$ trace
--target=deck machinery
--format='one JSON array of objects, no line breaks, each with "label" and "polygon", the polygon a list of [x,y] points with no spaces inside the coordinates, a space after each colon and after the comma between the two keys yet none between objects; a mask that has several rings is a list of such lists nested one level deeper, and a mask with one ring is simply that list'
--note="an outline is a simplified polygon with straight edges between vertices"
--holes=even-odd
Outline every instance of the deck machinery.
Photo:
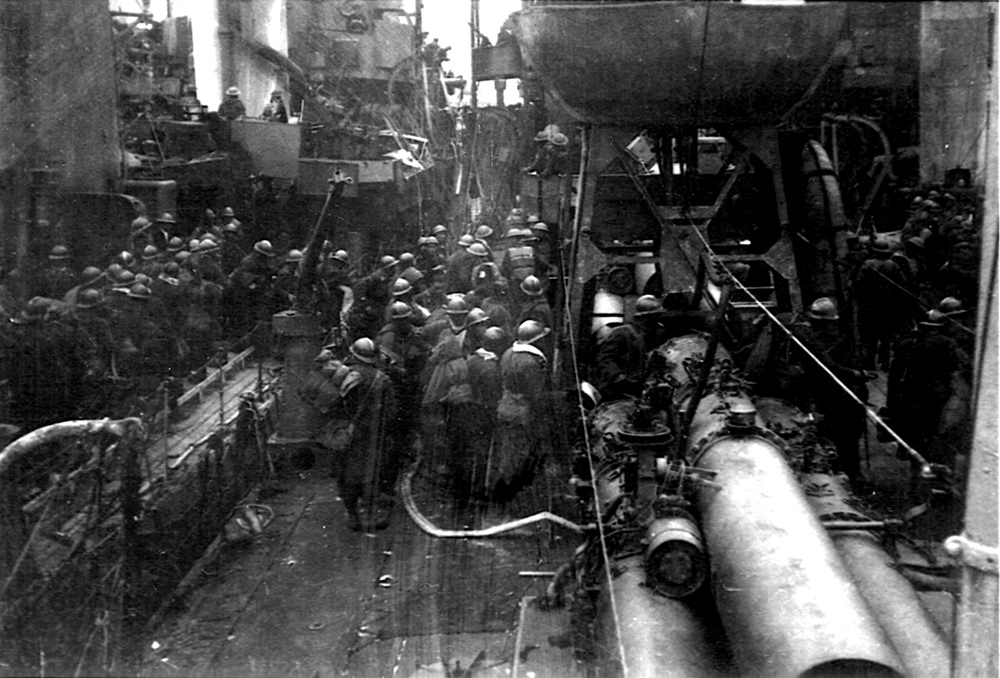
[{"label": "deck machinery", "polygon": [[[835,172],[824,149],[800,123],[814,96],[847,56],[851,3],[811,3],[771,6],[743,2],[534,2],[512,16],[516,44],[479,53],[477,79],[522,76],[545,109],[547,122],[578,127],[579,176],[561,180],[563,227],[569,344],[562,361],[580,364],[601,325],[631,320],[636,298],[649,291],[663,297],[667,312],[709,315],[726,302],[722,288],[729,270],[739,281],[726,316],[729,336],[738,338],[763,308],[781,315],[823,296],[846,299],[836,260],[846,252],[847,224]],[[944,675],[950,670],[947,644],[908,583],[897,573],[876,537],[892,525],[872,520],[853,509],[849,491],[829,467],[830,445],[817,437],[810,418],[786,402],[752,397],[747,381],[726,351],[700,333],[673,338],[652,352],[643,398],[600,405],[588,417],[577,482],[585,497],[593,496],[593,532],[569,567],[559,572],[546,604],[558,602],[573,582],[573,624],[601,675]],[[714,173],[699,172],[698,141],[709,134],[725,137],[730,152]]]}]

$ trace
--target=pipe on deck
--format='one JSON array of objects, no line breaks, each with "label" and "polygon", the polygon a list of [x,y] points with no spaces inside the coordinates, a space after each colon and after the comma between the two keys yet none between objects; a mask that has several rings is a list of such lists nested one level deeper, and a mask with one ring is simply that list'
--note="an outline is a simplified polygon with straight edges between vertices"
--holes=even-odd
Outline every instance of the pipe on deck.
[{"label": "pipe on deck", "polygon": [[[599,630],[603,639],[616,639],[620,636],[625,655],[629,661],[628,678],[660,678],[667,676],[674,678],[702,678],[727,675],[731,673],[709,641],[710,633],[705,621],[685,602],[659,595],[645,585],[642,556],[633,556],[617,562],[624,571],[612,580],[611,596],[615,598],[620,635],[612,627],[616,617],[608,613],[598,615],[605,625]],[[608,598],[605,594],[602,604],[608,605]]]},{"label": "pipe on deck", "polygon": [[[882,625],[906,666],[908,676],[915,678],[931,678],[951,675],[950,647],[941,630],[928,614],[911,584],[894,566],[874,534],[858,529],[831,533],[831,538],[852,578],[857,584],[860,592]],[[808,477],[809,486],[829,488],[822,496],[808,496],[807,499],[819,516],[852,514],[860,519],[867,519],[847,503],[848,493],[837,479],[827,475],[813,474]]]},{"label": "pipe on deck", "polygon": [[[803,495],[802,491],[777,446],[757,436],[723,436],[702,446],[697,466],[718,472],[715,479],[724,489],[699,491],[698,498],[702,527],[711,560],[715,599],[739,669],[744,675],[791,676],[840,675],[896,676],[904,674],[903,666],[881,625],[859,593],[831,541]],[[700,440],[709,431],[723,426],[718,397],[709,396],[701,402],[690,440]]]}]

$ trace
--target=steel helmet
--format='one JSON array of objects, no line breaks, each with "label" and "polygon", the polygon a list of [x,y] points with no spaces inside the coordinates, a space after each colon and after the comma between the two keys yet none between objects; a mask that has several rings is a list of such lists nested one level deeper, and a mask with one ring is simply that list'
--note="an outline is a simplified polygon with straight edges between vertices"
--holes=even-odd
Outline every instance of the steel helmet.
[{"label": "steel helmet", "polygon": [[344,250],[341,249],[336,251],[331,258],[335,260],[339,261],[345,264],[349,264],[349,260],[348,253]]},{"label": "steel helmet", "polygon": [[118,275],[113,285],[115,287],[125,289],[130,288],[135,282],[135,275],[130,271],[124,268]]},{"label": "steel helmet", "polygon": [[155,246],[150,244],[143,249],[142,258],[143,261],[148,261],[154,259],[159,256],[160,253],[158,248]]},{"label": "steel helmet", "polygon": [[807,312],[807,316],[812,319],[834,321],[839,319],[839,315],[836,304],[830,297],[823,297],[814,301]]},{"label": "steel helmet", "polygon": [[529,275],[524,278],[520,284],[521,291],[528,296],[540,296],[543,292],[542,284],[539,278],[533,275]]},{"label": "steel helmet", "polygon": [[412,286],[405,278],[398,278],[393,284],[392,296],[396,297],[403,296],[412,291]]},{"label": "steel helmet", "polygon": [[545,222],[539,221],[531,226],[529,230],[535,231],[549,233],[549,228]]},{"label": "steel helmet", "polygon": [[122,251],[116,256],[115,261],[121,265],[126,268],[130,267],[135,264],[135,259],[131,252],[126,251]]},{"label": "steel helmet", "polygon": [[223,209],[222,214],[225,217],[235,217],[235,213],[232,207],[227,206]]},{"label": "steel helmet", "polygon": [[255,251],[268,257],[272,257],[276,255],[275,254],[272,244],[267,240],[261,240],[256,243],[253,248]]},{"label": "steel helmet", "polygon": [[489,254],[489,250],[480,242],[475,242],[468,246],[467,250],[469,253],[479,257],[487,257]]},{"label": "steel helmet", "polygon": [[431,233],[434,237],[440,234],[448,234],[448,229],[444,225],[438,224],[432,229]]},{"label": "steel helmet", "polygon": [[105,270],[105,274],[107,278],[113,282],[117,280],[119,276],[124,269],[122,265],[118,263],[111,263]]},{"label": "steel helmet", "polygon": [[939,327],[944,326],[947,315],[935,309],[934,309],[927,312],[924,320],[919,323],[921,326],[930,327]]},{"label": "steel helmet", "polygon": [[91,308],[101,303],[102,299],[101,293],[95,289],[88,289],[83,291],[77,301],[76,306],[80,308]]},{"label": "steel helmet", "polygon": [[143,273],[139,273],[135,275],[135,282],[148,286],[152,282],[151,278],[147,275]]},{"label": "steel helmet", "polygon": [[459,294],[450,295],[445,305],[445,312],[449,315],[464,315],[468,313],[468,306],[463,296]]},{"label": "steel helmet", "polygon": [[477,227],[474,238],[479,239],[487,239],[492,235],[494,231],[490,226],[484,224]]},{"label": "steel helmet", "polygon": [[377,356],[375,344],[369,337],[362,337],[353,342],[349,349],[350,353],[356,358],[361,361],[368,364],[375,364]]},{"label": "steel helmet", "polygon": [[491,326],[484,331],[482,339],[483,346],[487,349],[495,353],[503,349],[506,339],[506,334],[501,327]]},{"label": "steel helmet", "polygon": [[128,295],[129,297],[141,299],[145,300],[150,298],[152,294],[149,288],[144,283],[136,282],[129,290]]},{"label": "steel helmet", "polygon": [[413,265],[415,260],[414,255],[409,252],[405,252],[400,255],[398,262],[401,268],[407,268]]},{"label": "steel helmet", "polygon": [[871,248],[871,252],[878,254],[890,254],[892,249],[888,241],[883,238],[876,238],[872,241]]},{"label": "steel helmet", "polygon": [[188,244],[188,248],[192,253],[197,251],[199,249],[200,241],[195,238],[190,240]]},{"label": "steel helmet", "polygon": [[522,322],[517,329],[517,341],[520,343],[526,343],[530,344],[548,335],[551,330],[537,321],[528,319]]},{"label": "steel helmet", "polygon": [[940,301],[937,310],[947,316],[959,315],[965,313],[962,303],[958,298],[948,296]]},{"label": "steel helmet", "polygon": [[88,284],[96,281],[103,275],[102,271],[96,267],[92,266],[88,266],[82,271],[81,278],[83,284]]},{"label": "steel helmet", "polygon": [[422,236],[418,238],[417,243],[418,247],[432,246],[437,244],[437,240],[432,236]]},{"label": "steel helmet", "polygon": [[142,216],[137,216],[131,223],[131,228],[133,232],[140,232],[144,230],[152,224],[146,217]]},{"label": "steel helmet", "polygon": [[393,256],[389,255],[385,255],[381,257],[379,264],[380,268],[387,268],[395,266],[397,262]]},{"label": "steel helmet", "polygon": [[164,212],[156,219],[157,223],[176,224],[178,223],[172,214]]},{"label": "steel helmet", "polygon": [[467,314],[465,323],[466,327],[485,323],[489,321],[489,317],[480,307],[473,307]]},{"label": "steel helmet", "polygon": [[180,268],[179,264],[175,261],[170,261],[164,266],[163,273],[160,275],[165,275],[171,277],[176,277],[180,272]]},{"label": "steel helmet", "polygon": [[167,252],[175,253],[183,249],[184,244],[180,237],[174,236],[169,241],[167,247]]},{"label": "steel helmet", "polygon": [[560,133],[552,134],[551,142],[553,145],[560,146],[566,146],[569,141],[568,137],[564,134]]},{"label": "steel helmet", "polygon": [[409,318],[412,314],[412,308],[404,302],[400,301],[395,301],[390,304],[389,313],[391,319],[402,319]]},{"label": "steel helmet", "polygon": [[206,237],[199,242],[198,247],[198,251],[209,252],[217,249],[218,247],[217,243],[212,239]]},{"label": "steel helmet", "polygon": [[291,263],[296,263],[301,261],[303,257],[301,250],[295,249],[290,249],[286,257],[286,262]]},{"label": "steel helmet", "polygon": [[653,295],[646,294],[639,297],[636,302],[634,317],[640,317],[654,313],[662,309],[662,305],[659,299]]},{"label": "steel helmet", "polygon": [[55,261],[64,260],[69,258],[69,254],[68,250],[65,246],[61,245],[55,245],[48,256],[49,260]]},{"label": "steel helmet", "polygon": [[462,247],[468,248],[475,241],[471,235],[465,234],[460,237],[458,241],[458,245]]},{"label": "steel helmet", "polygon": [[175,254],[175,260],[179,262],[183,262],[187,260],[191,256],[191,252],[185,250],[181,250]]},{"label": "steel helmet", "polygon": [[226,96],[236,97],[240,96],[240,91],[236,86],[230,87],[226,90]]}]

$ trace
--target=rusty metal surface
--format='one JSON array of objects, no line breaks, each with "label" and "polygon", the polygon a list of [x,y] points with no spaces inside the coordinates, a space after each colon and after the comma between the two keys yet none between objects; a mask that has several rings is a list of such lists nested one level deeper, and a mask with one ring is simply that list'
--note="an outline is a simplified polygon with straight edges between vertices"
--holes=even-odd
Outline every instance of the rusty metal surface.
[{"label": "rusty metal surface", "polygon": [[515,31],[524,59],[551,93],[577,120],[599,124],[627,124],[634,127],[666,122],[673,124],[773,124],[804,95],[833,54],[847,11],[847,3],[811,3],[795,6],[752,6],[740,3],[662,2],[534,6],[515,15]]}]

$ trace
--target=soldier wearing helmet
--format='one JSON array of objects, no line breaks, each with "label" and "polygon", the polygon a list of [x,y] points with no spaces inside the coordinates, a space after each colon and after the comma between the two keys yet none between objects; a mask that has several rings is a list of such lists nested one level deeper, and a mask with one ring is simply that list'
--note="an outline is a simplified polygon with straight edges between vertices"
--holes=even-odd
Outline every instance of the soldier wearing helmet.
[{"label": "soldier wearing helmet", "polygon": [[346,455],[334,455],[333,475],[337,477],[339,493],[348,515],[348,527],[355,532],[364,529],[381,529],[387,526],[393,502],[393,490],[399,463],[398,450],[394,436],[398,412],[395,390],[390,379],[378,366],[378,347],[369,337],[360,337],[351,344],[345,365],[349,370],[342,383],[340,389],[345,415],[353,427]]},{"label": "soldier wearing helmet", "polygon": [[663,310],[661,301],[653,295],[642,295],[636,301],[630,322],[611,326],[598,341],[596,360],[597,371],[595,381],[603,399],[608,401],[641,395],[643,381],[646,374],[646,360],[649,352],[657,346],[658,321]]},{"label": "soldier wearing helmet", "polygon": [[384,323],[384,312],[392,297],[391,281],[396,269],[396,259],[390,255],[385,255],[380,260],[372,272],[367,276],[355,282],[352,287],[353,299],[347,318],[347,329],[349,338],[353,339],[362,336],[375,336]]},{"label": "soldier wearing helmet", "polygon": [[[971,359],[948,330],[949,318],[937,308],[926,313],[916,329],[901,340],[893,360],[889,375],[885,414],[891,427],[912,447],[930,461],[954,468],[956,454],[967,454],[970,442],[970,385],[966,368]],[[913,466],[914,477],[920,469]]]},{"label": "soldier wearing helmet", "polygon": [[429,375],[422,401],[424,449],[432,451],[431,467],[441,473],[460,503],[468,501],[468,441],[469,409],[471,402],[471,389],[466,368],[464,346],[469,308],[462,295],[451,295],[445,305],[447,323],[439,331],[429,328],[437,337],[428,360]]},{"label": "soldier wearing helmet", "polygon": [[827,369],[862,402],[866,402],[868,394],[866,383],[868,375],[855,365],[849,343],[839,329],[840,312],[835,301],[828,297],[821,297],[812,302],[806,313],[806,322],[793,324],[791,328],[793,335],[805,348],[808,354],[796,345],[793,355],[802,375],[802,382],[794,392],[802,409],[821,415],[818,431],[837,446],[839,470],[853,480],[859,479],[861,474],[858,452],[858,445],[865,420],[863,409],[826,373]]},{"label": "soldier wearing helmet", "polygon": [[529,275],[520,282],[518,289],[523,300],[516,322],[518,324],[526,320],[534,320],[551,329],[552,325],[552,312],[544,293],[543,283],[535,275]]},{"label": "soldier wearing helmet", "polygon": [[[518,290],[523,281],[530,276],[535,277],[538,272],[538,260],[535,248],[526,241],[525,234],[531,233],[525,229],[514,230],[518,242],[508,248],[503,258],[502,269],[504,277],[508,279]],[[522,303],[530,296],[525,293],[519,297]]]},{"label": "soldier wearing helmet", "polygon": [[468,251],[473,244],[471,236],[462,236],[454,253],[449,257],[446,265],[447,273],[447,293],[467,293],[471,288],[472,272],[475,266],[481,262],[482,258]]},{"label": "soldier wearing helmet", "polygon": [[390,303],[388,310],[389,320],[376,337],[376,343],[385,360],[385,372],[393,383],[399,406],[395,442],[401,455],[410,455],[420,419],[419,415],[422,397],[421,388],[421,377],[431,349],[416,326],[413,307],[404,301],[398,299]]},{"label": "soldier wearing helmet", "polygon": [[508,347],[506,333],[498,327],[488,325],[481,335],[478,347],[465,359],[471,391],[471,399],[468,407],[467,438],[467,449],[470,457],[468,474],[471,499],[487,501],[491,498],[486,490],[486,471],[494,436],[497,406],[502,395],[503,387],[500,371],[500,358]]},{"label": "soldier wearing helmet", "polygon": [[287,123],[288,119],[287,110],[284,103],[284,92],[279,89],[275,89],[271,94],[269,101],[261,115],[262,119],[270,122]]},{"label": "soldier wearing helmet", "polygon": [[550,448],[549,427],[551,420],[547,359],[537,345],[550,331],[535,320],[526,320],[518,326],[514,344],[504,352],[500,360],[500,370],[503,392],[497,407],[496,443],[488,472],[492,487],[488,488],[497,511],[503,516],[508,512],[510,503],[519,491],[532,482]]},{"label": "soldier wearing helmet", "polygon": [[226,90],[224,99],[220,104],[218,110],[219,117],[224,120],[236,120],[243,119],[246,115],[246,111],[244,103],[240,100],[240,90],[236,87],[230,87]]},{"label": "soldier wearing helmet", "polygon": [[878,366],[888,370],[891,351],[899,337],[907,326],[912,309],[912,304],[906,288],[907,281],[896,260],[891,258],[892,250],[888,242],[881,238],[876,238],[871,245],[871,256],[862,262],[852,282],[852,292],[858,314],[858,331],[860,336],[863,366],[872,371]]},{"label": "soldier wearing helmet", "polygon": [[76,283],[77,274],[69,267],[70,253],[64,245],[55,245],[48,256],[49,263],[42,274],[40,284],[37,290],[39,296],[56,299],[61,299]]},{"label": "soldier wearing helmet", "polygon": [[235,330],[241,334],[256,327],[254,343],[259,347],[267,345],[270,339],[270,333],[268,326],[271,316],[285,308],[287,304],[287,298],[283,298],[275,286],[277,253],[269,240],[260,240],[254,245],[252,250],[229,276],[229,306],[227,315]]},{"label": "soldier wearing helmet", "polygon": [[80,277],[79,283],[68,291],[63,297],[63,301],[71,307],[76,306],[78,299],[85,290],[103,288],[107,282],[104,272],[93,266],[89,266],[85,268]]},{"label": "soldier wearing helmet", "polygon": [[445,258],[442,252],[439,241],[433,236],[425,236],[418,239],[418,247],[415,259],[414,266],[423,273],[426,279],[436,266],[445,265]]}]

